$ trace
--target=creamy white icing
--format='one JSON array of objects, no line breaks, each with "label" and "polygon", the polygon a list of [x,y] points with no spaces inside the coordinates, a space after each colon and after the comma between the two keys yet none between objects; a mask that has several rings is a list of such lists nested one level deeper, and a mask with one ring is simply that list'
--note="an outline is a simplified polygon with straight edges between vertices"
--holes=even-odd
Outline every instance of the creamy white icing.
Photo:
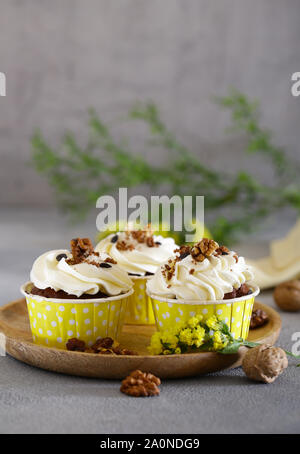
[{"label": "creamy white icing", "polygon": [[110,255],[113,259],[117,261],[119,266],[121,267],[129,273],[136,274],[142,276],[147,273],[155,273],[158,267],[166,261],[170,257],[174,255],[174,250],[178,248],[173,238],[165,238],[159,235],[153,235],[154,241],[161,244],[153,247],[148,247],[146,243],[140,243],[133,238],[128,239],[125,232],[118,232],[118,241],[124,241],[131,244],[135,249],[129,250],[119,250],[117,247],[117,243],[113,243],[111,240],[117,234],[111,234],[98,243],[95,250],[99,252],[104,252]]},{"label": "creamy white icing", "polygon": [[[66,260],[72,256],[68,250],[53,250],[43,254],[35,260],[30,274],[30,278],[33,284],[40,289],[44,289],[50,287],[56,291],[61,290],[73,295],[79,297],[85,293],[93,295],[100,291],[105,293],[110,296],[113,296],[128,292],[132,287],[132,282],[126,272],[117,265],[112,263],[110,268],[104,268],[85,262],[73,265],[68,264]],[[90,262],[102,263],[108,256],[107,254],[99,254],[101,256],[91,255],[86,259]],[[60,254],[66,254],[68,258],[63,258],[59,261],[55,258]]]},{"label": "creamy white icing", "polygon": [[168,298],[174,298],[186,300],[199,300],[203,301],[218,300],[222,300],[225,294],[237,289],[245,282],[253,279],[253,274],[249,266],[247,266],[243,257],[239,257],[237,262],[234,256],[236,254],[232,251],[227,255],[212,256],[205,258],[203,262],[195,262],[190,254],[182,260],[175,263],[175,270],[170,280],[167,279],[166,273],[163,272],[163,266],[159,268],[155,274],[147,283],[147,290],[151,293]]}]

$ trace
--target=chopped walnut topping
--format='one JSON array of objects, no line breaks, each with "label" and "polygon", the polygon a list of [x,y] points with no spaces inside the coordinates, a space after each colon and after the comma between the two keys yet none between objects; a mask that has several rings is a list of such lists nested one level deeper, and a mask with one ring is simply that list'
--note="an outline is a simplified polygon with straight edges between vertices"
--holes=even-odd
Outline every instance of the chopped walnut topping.
[{"label": "chopped walnut topping", "polygon": [[228,255],[230,251],[229,250],[226,246],[221,246],[217,248],[215,252],[215,255]]},{"label": "chopped walnut topping", "polygon": [[148,237],[148,232],[143,230],[134,230],[129,232],[128,232],[132,237],[140,243],[145,243],[147,241]]},{"label": "chopped walnut topping", "polygon": [[118,264],[112,257],[108,257],[101,262],[96,260],[100,257],[100,253],[95,251],[94,250],[92,243],[89,238],[77,238],[72,240],[71,241],[71,247],[72,257],[65,261],[70,265],[74,265],[82,263],[87,263],[94,266],[99,267],[111,267],[107,264]]},{"label": "chopped walnut topping", "polygon": [[202,240],[195,245],[193,247],[191,250],[191,254],[194,259],[198,262],[201,262],[206,258],[212,255],[216,250],[219,246],[215,241],[207,238],[203,238]]},{"label": "chopped walnut topping", "polygon": [[118,241],[116,244],[117,249],[120,251],[125,251],[129,250],[131,251],[135,249],[133,244],[127,244],[123,239],[122,241]]},{"label": "chopped walnut topping", "polygon": [[171,280],[173,276],[175,271],[175,267],[176,263],[182,260],[190,254],[190,246],[183,245],[178,250],[177,248],[174,252],[180,254],[174,257],[176,258],[170,258],[167,263],[162,267],[162,271],[163,277],[164,275],[167,280]]},{"label": "chopped walnut topping", "polygon": [[86,261],[85,259],[84,262],[86,262],[90,265],[91,265],[95,266],[99,268],[100,266],[100,262],[95,261],[91,260]]},{"label": "chopped walnut topping", "polygon": [[182,260],[189,255],[190,255],[191,251],[191,247],[187,245],[183,245],[179,248],[174,251],[179,253],[179,260]]},{"label": "chopped walnut topping", "polygon": [[103,261],[106,263],[117,264],[117,261],[110,257],[108,257]]},{"label": "chopped walnut topping", "polygon": [[[184,259],[188,256],[191,255],[194,263],[196,264],[211,256],[226,255],[230,252],[228,248],[224,246],[219,246],[218,243],[213,240],[206,238],[204,238],[194,245],[195,246],[183,245],[174,251],[176,255],[174,259],[169,259],[162,269],[162,274],[167,280],[171,280],[174,274],[175,270],[176,263]],[[192,269],[188,272],[192,275],[195,271],[195,269]],[[235,260],[238,261],[238,257],[239,256],[235,255]]]},{"label": "chopped walnut topping", "polygon": [[153,235],[152,237],[148,237],[146,240],[146,243],[148,247],[158,247],[157,243],[154,242]]},{"label": "chopped walnut topping", "polygon": [[115,240],[117,249],[121,251],[134,250],[135,246],[134,241],[135,241],[141,244],[145,244],[149,247],[158,247],[162,244],[159,242],[155,242],[152,231],[151,230],[149,225],[148,227],[142,230],[129,230],[125,232],[126,239],[120,240],[119,241],[118,236]]},{"label": "chopped walnut topping", "polygon": [[167,264],[165,264],[162,268],[162,272],[163,276],[168,280],[171,280],[174,273],[175,269],[176,258],[172,261],[169,260]]},{"label": "chopped walnut topping", "polygon": [[94,249],[90,239],[88,238],[77,238],[71,240],[71,248],[72,258],[66,261],[68,264],[72,265],[82,263],[89,255],[94,254]]}]

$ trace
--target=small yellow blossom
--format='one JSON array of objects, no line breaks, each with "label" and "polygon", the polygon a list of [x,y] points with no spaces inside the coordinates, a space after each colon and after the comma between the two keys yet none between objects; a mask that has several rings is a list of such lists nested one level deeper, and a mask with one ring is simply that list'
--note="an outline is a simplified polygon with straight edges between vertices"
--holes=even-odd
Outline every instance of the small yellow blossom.
[{"label": "small yellow blossom", "polygon": [[215,331],[213,337],[213,349],[217,351],[222,349],[226,346],[228,342],[223,338],[221,331]]},{"label": "small yellow blossom", "polygon": [[158,332],[156,332],[152,335],[150,347],[149,345],[148,349],[149,351],[152,355],[157,355],[161,354],[163,350],[160,337],[160,333]]},{"label": "small yellow blossom", "polygon": [[[193,348],[204,348],[207,344],[207,351],[218,351],[223,349],[230,341],[230,340],[223,331],[223,326],[215,315],[212,316],[205,321],[205,320],[201,314],[197,314],[189,319],[188,321],[176,323],[174,327],[164,331],[154,333],[151,339],[151,343],[148,349],[151,354],[156,355],[162,354],[166,355],[173,354],[180,354],[183,352],[193,351]],[[179,347],[179,342],[181,346]]]},{"label": "small yellow blossom", "polygon": [[219,323],[217,317],[214,315],[212,316],[206,320],[206,324],[210,329],[217,330],[219,326]]},{"label": "small yellow blossom", "polygon": [[193,332],[193,345],[197,347],[198,348],[204,343],[205,333],[205,329],[199,326],[197,326],[197,327]]},{"label": "small yellow blossom", "polygon": [[171,329],[170,331],[166,331],[161,334],[161,340],[162,344],[167,344],[170,346],[168,347],[174,349],[177,347],[178,339],[172,332]]},{"label": "small yellow blossom", "polygon": [[196,328],[199,323],[199,319],[197,317],[193,317],[189,319],[188,322],[188,326],[191,328]]},{"label": "small yellow blossom", "polygon": [[187,344],[189,346],[191,346],[193,343],[193,334],[191,329],[190,328],[186,328],[180,331],[179,338],[180,342]]}]

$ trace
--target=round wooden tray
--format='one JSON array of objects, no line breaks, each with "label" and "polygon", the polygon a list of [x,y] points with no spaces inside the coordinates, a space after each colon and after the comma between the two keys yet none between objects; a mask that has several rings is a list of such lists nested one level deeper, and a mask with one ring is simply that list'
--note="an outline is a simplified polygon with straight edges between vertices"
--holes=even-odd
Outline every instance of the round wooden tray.
[{"label": "round wooden tray", "polygon": [[[155,330],[155,326],[137,325],[125,325],[122,334],[120,341],[123,346],[138,352],[140,356],[120,356],[100,355],[48,348],[32,343],[30,328],[25,299],[20,299],[0,308],[0,331],[6,335],[6,351],[13,357],[30,365],[51,371],[73,375],[111,379],[122,379],[135,369],[140,369],[146,372],[151,372],[162,378],[175,378],[193,376],[240,366],[243,356],[248,349],[242,347],[236,355],[225,355],[209,352],[177,355],[151,356],[147,353],[147,347],[150,342],[150,337]],[[274,309],[255,301],[255,308],[262,308],[269,316],[269,322],[263,327],[250,331],[248,339],[256,342],[274,344],[279,336],[281,325],[281,320],[279,315]]]}]

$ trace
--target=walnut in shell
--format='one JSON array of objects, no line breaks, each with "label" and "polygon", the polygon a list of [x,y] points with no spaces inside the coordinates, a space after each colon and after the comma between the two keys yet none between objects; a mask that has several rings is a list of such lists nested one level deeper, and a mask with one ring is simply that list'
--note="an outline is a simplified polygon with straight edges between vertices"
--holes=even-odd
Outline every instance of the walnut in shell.
[{"label": "walnut in shell", "polygon": [[274,299],[276,303],[282,310],[294,312],[295,311],[300,311],[300,280],[292,280],[283,283],[279,285],[275,288],[274,295]]},{"label": "walnut in shell", "polygon": [[242,366],[243,369],[248,378],[266,383],[272,383],[283,371],[288,366],[288,362],[286,354],[281,348],[272,346],[267,344],[263,344],[248,350],[243,359]]}]

